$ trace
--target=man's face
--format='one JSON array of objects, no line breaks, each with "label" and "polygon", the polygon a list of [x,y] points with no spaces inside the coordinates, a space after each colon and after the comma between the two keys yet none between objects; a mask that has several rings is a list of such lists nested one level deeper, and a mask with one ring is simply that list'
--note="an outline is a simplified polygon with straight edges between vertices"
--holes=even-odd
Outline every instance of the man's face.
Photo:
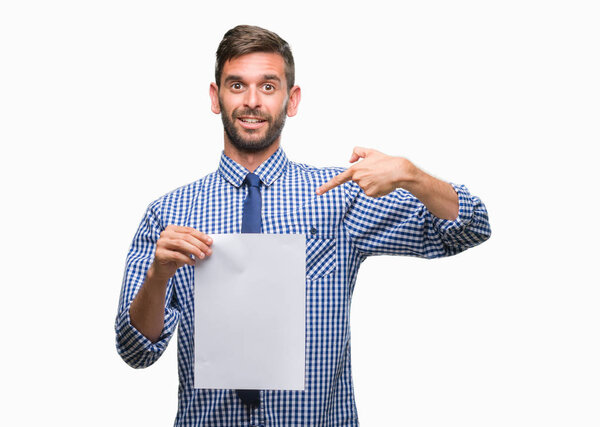
[{"label": "man's face", "polygon": [[[296,86],[290,90],[290,97],[288,97],[287,84],[285,77],[285,64],[283,59],[278,53],[250,53],[228,61],[224,65],[219,88],[211,84],[212,111],[221,114],[226,137],[235,148],[242,152],[252,153],[265,150],[279,140],[280,135],[285,123],[286,115],[294,116],[297,105],[296,97],[299,101],[299,88]],[[291,96],[293,107],[287,108]],[[298,94],[294,95],[297,90]]]}]

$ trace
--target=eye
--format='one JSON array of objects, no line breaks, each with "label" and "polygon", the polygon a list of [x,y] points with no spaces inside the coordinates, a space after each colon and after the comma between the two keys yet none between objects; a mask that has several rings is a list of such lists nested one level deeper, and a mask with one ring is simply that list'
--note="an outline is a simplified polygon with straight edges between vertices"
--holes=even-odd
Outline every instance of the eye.
[{"label": "eye", "polygon": [[263,84],[265,85],[263,86],[266,91],[271,91],[275,90],[275,88],[272,84],[266,83],[267,84]]},{"label": "eye", "polygon": [[231,84],[231,88],[234,90],[241,90],[242,88],[242,84],[238,82]]}]

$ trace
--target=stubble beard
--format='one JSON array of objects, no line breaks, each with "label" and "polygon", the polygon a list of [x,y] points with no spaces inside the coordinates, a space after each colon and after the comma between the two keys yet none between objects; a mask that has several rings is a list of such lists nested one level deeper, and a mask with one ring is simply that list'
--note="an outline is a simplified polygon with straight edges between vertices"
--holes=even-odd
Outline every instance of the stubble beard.
[{"label": "stubble beard", "polygon": [[[272,115],[267,115],[258,110],[251,109],[235,110],[232,112],[231,119],[229,113],[224,107],[219,97],[219,101],[221,112],[221,116],[225,132],[229,140],[235,148],[242,152],[249,153],[254,153],[262,151],[271,147],[280,136],[286,120],[287,100],[279,115],[274,119]],[[239,116],[254,116],[267,121],[267,131],[263,138],[257,139],[247,139],[235,128],[235,122]],[[251,134],[261,130],[244,130]]]}]

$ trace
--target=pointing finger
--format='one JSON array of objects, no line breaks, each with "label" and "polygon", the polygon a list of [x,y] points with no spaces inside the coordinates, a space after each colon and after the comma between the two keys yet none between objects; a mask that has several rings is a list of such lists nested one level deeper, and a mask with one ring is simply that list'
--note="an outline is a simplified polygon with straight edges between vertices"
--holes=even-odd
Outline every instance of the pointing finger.
[{"label": "pointing finger", "polygon": [[334,188],[350,180],[352,177],[353,170],[348,169],[335,176],[330,180],[326,183],[319,187],[316,191],[317,195],[321,195]]}]

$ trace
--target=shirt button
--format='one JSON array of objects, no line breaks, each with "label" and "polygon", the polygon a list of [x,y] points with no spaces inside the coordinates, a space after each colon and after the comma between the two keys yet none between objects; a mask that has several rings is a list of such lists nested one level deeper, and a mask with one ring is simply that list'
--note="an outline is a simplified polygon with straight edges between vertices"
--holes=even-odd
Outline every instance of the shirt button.
[{"label": "shirt button", "polygon": [[315,227],[311,227],[310,232],[313,236],[314,235],[317,233],[317,229]]}]

